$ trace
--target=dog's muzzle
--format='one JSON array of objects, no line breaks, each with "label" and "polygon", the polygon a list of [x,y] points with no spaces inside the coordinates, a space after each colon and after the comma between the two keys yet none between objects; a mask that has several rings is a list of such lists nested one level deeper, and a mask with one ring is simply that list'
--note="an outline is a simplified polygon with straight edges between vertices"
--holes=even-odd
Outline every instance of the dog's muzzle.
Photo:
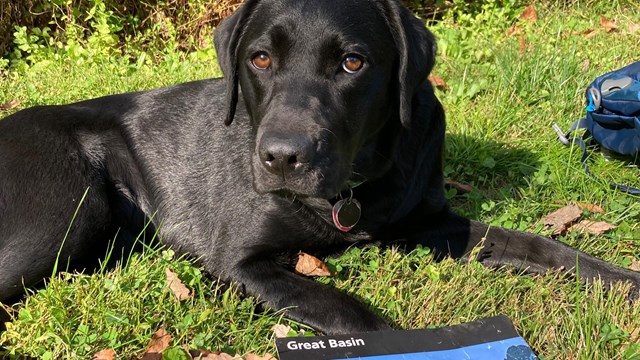
[{"label": "dog's muzzle", "polygon": [[310,170],[317,146],[315,142],[300,136],[296,137],[285,137],[268,134],[264,134],[258,147],[258,155],[260,162],[263,167],[269,174],[281,177],[284,181],[301,176]]}]

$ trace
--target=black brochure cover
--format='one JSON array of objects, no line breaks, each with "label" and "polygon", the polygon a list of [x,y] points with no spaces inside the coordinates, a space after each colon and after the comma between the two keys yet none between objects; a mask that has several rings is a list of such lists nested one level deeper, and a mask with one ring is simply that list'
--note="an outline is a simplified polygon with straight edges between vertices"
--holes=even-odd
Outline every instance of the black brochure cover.
[{"label": "black brochure cover", "polygon": [[278,338],[276,342],[280,360],[330,360],[353,359],[382,360],[442,360],[446,359],[503,360],[536,360],[537,358],[523,338],[519,336],[510,320],[504,315],[473,322],[436,329],[385,331],[333,336]]}]

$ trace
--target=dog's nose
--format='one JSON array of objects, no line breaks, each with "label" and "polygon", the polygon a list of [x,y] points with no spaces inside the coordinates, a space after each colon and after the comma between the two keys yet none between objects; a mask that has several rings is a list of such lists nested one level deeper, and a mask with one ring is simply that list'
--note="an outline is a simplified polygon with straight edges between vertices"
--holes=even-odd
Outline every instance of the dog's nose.
[{"label": "dog's nose", "polygon": [[314,146],[312,142],[308,140],[300,138],[280,138],[271,136],[267,136],[262,139],[259,148],[259,153],[263,166],[270,172],[277,175],[285,176],[304,172],[312,158]]}]

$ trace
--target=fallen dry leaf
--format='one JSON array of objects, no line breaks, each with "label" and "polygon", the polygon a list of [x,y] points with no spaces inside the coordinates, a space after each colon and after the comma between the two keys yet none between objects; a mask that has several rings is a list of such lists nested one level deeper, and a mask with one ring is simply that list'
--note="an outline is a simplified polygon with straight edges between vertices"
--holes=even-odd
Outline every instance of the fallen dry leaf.
[{"label": "fallen dry leaf", "polygon": [[575,31],[570,34],[575,35],[580,35],[587,39],[589,39],[593,37],[597,34],[596,30],[592,29],[588,29],[580,31]]},{"label": "fallen dry leaf", "polygon": [[12,100],[2,104],[0,104],[0,111],[5,111],[13,109],[18,107],[19,105],[20,107],[20,102],[14,99],[15,100]]},{"label": "fallen dry leaf", "polygon": [[214,352],[216,353],[211,353],[205,356],[200,358],[202,360],[228,360],[239,359],[239,357],[229,355],[229,354],[221,352]]},{"label": "fallen dry leaf", "polygon": [[435,75],[430,75],[428,78],[428,80],[432,83],[434,87],[440,90],[442,90],[446,89],[447,86],[445,80]]},{"label": "fallen dry leaf", "polygon": [[308,276],[331,276],[332,274],[324,263],[320,260],[315,257],[305,253],[301,252],[297,255],[299,256],[297,263],[295,267],[295,271],[303,275]]},{"label": "fallen dry leaf", "polygon": [[508,37],[512,37],[510,36],[516,35],[521,33],[521,29],[519,26],[515,25],[514,25],[510,27],[505,31],[505,35]]},{"label": "fallen dry leaf", "polygon": [[613,32],[618,30],[618,26],[615,22],[615,21],[610,20],[603,16],[602,15],[601,21],[601,25],[607,33]]},{"label": "fallen dry leaf", "polygon": [[589,59],[585,59],[582,65],[582,71],[587,71],[589,69],[590,65],[590,61]]},{"label": "fallen dry leaf", "polygon": [[472,192],[473,188],[471,185],[461,183],[451,179],[447,178],[446,180],[445,178],[445,186],[448,186],[454,188],[460,192],[461,193],[468,193]]},{"label": "fallen dry leaf", "polygon": [[174,296],[176,300],[181,301],[185,300],[189,298],[191,294],[190,290],[184,285],[175,272],[168,268],[165,269],[167,279],[166,281],[169,288]]},{"label": "fallen dry leaf", "polygon": [[569,225],[576,221],[581,215],[581,211],[580,208],[574,205],[567,205],[549,214],[543,218],[544,225],[548,229],[553,229],[553,235],[557,235],[563,233],[567,229]]},{"label": "fallen dry leaf", "polygon": [[207,350],[206,350],[186,349],[192,359],[206,359],[206,356],[214,354],[215,353]]},{"label": "fallen dry leaf", "polygon": [[640,261],[634,257],[631,260],[631,264],[629,268],[631,270],[640,272]]},{"label": "fallen dry leaf", "polygon": [[214,352],[206,355],[202,357],[199,358],[202,360],[231,360],[236,359],[239,357],[235,357],[223,352]]},{"label": "fallen dry leaf", "polygon": [[528,6],[527,7],[519,17],[519,19],[532,23],[537,21],[538,20],[538,16],[534,6],[533,4]]},{"label": "fallen dry leaf", "polygon": [[592,234],[596,235],[600,235],[612,229],[615,229],[617,226],[608,223],[603,221],[598,221],[598,222],[587,220],[583,220],[571,227],[571,229],[575,229],[581,231],[585,231]]},{"label": "fallen dry leaf", "polygon": [[590,212],[602,214],[606,213],[605,212],[600,206],[594,204],[581,202],[577,202],[576,205],[582,209],[584,210],[588,210]]},{"label": "fallen dry leaf", "polygon": [[171,337],[162,326],[152,337],[146,350],[141,359],[144,360],[157,360],[162,359],[162,354],[169,346],[171,339]]},{"label": "fallen dry leaf", "polygon": [[290,326],[282,324],[277,324],[273,326],[271,330],[273,331],[276,338],[282,338],[287,337],[288,333],[293,329]]},{"label": "fallen dry leaf", "polygon": [[526,49],[526,42],[525,38],[524,33],[521,33],[520,36],[520,45],[519,49],[520,51],[520,55],[523,55]]},{"label": "fallen dry leaf", "polygon": [[94,355],[91,359],[92,360],[113,360],[115,357],[115,351],[112,349],[106,349],[101,351],[100,351]]},{"label": "fallen dry leaf", "polygon": [[251,353],[245,356],[245,360],[277,360],[275,357],[268,353],[266,353],[262,356],[259,356],[255,354]]}]

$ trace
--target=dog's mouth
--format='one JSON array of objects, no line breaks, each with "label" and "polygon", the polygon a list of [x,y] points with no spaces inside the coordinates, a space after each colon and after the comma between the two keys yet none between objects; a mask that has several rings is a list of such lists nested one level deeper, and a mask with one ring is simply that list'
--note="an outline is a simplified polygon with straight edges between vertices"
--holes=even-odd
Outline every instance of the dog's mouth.
[{"label": "dog's mouth", "polygon": [[258,180],[254,178],[254,189],[259,193],[263,194],[267,193],[286,194],[297,197],[308,198],[317,198],[330,199],[335,197],[340,193],[348,188],[348,180],[332,183],[334,184],[328,184],[322,183],[317,185],[315,181],[305,181],[305,179],[295,179],[275,181],[264,181],[264,179]]},{"label": "dog's mouth", "polygon": [[[302,191],[299,189],[285,186],[283,187],[275,188],[264,193],[268,193],[275,194],[282,197],[290,198],[307,199],[311,198],[320,199],[324,199],[329,200],[338,197],[341,192],[340,191],[319,189],[317,190],[313,189],[309,191]],[[259,192],[261,191],[255,190]]]}]

